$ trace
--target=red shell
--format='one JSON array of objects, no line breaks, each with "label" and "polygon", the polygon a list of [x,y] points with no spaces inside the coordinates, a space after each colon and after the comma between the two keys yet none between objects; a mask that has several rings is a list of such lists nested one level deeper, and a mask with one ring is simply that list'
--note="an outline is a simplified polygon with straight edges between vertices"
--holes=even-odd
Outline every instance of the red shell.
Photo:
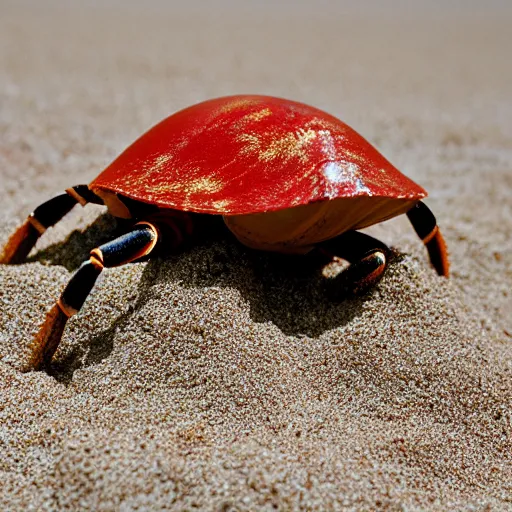
[{"label": "red shell", "polygon": [[373,197],[400,199],[399,203],[411,205],[427,195],[423,189],[397,170],[369,143],[343,122],[320,110],[300,103],[272,97],[245,95],[219,98],[192,106],[170,116],[152,128],[127,149],[90,184],[91,189],[112,191],[142,202],[179,210],[227,215],[236,215],[279,210],[315,202],[340,198]]}]

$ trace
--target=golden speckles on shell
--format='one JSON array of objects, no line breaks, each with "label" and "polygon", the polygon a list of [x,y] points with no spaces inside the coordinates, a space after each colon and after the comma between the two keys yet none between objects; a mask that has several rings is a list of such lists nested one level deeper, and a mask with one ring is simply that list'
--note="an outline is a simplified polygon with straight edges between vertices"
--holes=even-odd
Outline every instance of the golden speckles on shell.
[{"label": "golden speckles on shell", "polygon": [[237,141],[243,144],[243,146],[239,152],[246,155],[251,154],[259,150],[261,142],[259,136],[255,134],[244,133],[237,136]]},{"label": "golden speckles on shell", "polygon": [[308,158],[307,146],[317,137],[317,132],[311,129],[307,130],[302,129],[295,132],[280,134],[276,137],[274,133],[268,132],[260,134],[250,133],[246,133],[242,134],[237,137],[238,141],[244,143],[241,153],[246,154],[257,153],[258,159],[264,162],[268,162],[278,158],[285,162],[296,159],[302,162],[306,162]]},{"label": "golden speckles on shell", "polygon": [[357,162],[361,165],[363,165],[366,161],[365,157],[355,152],[347,150],[345,150],[344,153],[345,157],[350,159],[352,161]]},{"label": "golden speckles on shell", "polygon": [[205,194],[211,194],[219,192],[223,187],[224,185],[222,181],[208,177],[202,177],[183,184],[183,188],[185,188],[188,194],[200,193]]},{"label": "golden speckles on shell", "polygon": [[172,193],[185,194],[189,196],[196,194],[214,194],[220,191],[224,186],[223,182],[220,180],[208,177],[202,177],[194,179],[182,181],[178,180],[167,183],[153,184],[151,186],[151,194],[156,197]]},{"label": "golden speckles on shell", "polygon": [[272,115],[273,113],[271,109],[267,107],[254,112],[249,113],[245,115],[233,124],[232,127],[236,130],[244,130],[252,123],[257,123],[262,120]]},{"label": "golden speckles on shell", "polygon": [[286,133],[281,137],[274,140],[264,149],[259,152],[259,159],[263,161],[269,161],[278,158],[282,158],[285,162],[292,159],[297,159],[303,162],[307,161],[308,154],[305,149],[310,142],[317,137],[317,133],[313,130],[304,130],[302,129],[294,133]]},{"label": "golden speckles on shell", "polygon": [[159,195],[163,195],[169,193],[178,192],[182,192],[186,186],[180,182],[175,181],[168,183],[150,183],[150,186],[153,193]]},{"label": "golden speckles on shell", "polygon": [[212,208],[216,211],[220,213],[225,213],[229,211],[229,206],[232,205],[233,201],[231,200],[223,199],[225,200],[220,200],[212,202]]},{"label": "golden speckles on shell", "polygon": [[168,153],[167,153],[157,157],[152,164],[151,167],[153,170],[158,171],[162,169],[163,167],[167,166],[169,162],[173,159],[173,155]]},{"label": "golden speckles on shell", "polygon": [[229,113],[235,110],[240,110],[245,109],[252,105],[260,103],[260,101],[256,98],[236,98],[220,107],[217,111],[217,116]]},{"label": "golden speckles on shell", "polygon": [[316,117],[312,119],[306,124],[317,127],[317,129],[323,129],[329,131],[334,134],[344,137],[346,132],[346,127],[337,120],[333,118],[332,119],[320,118]]},{"label": "golden speckles on shell", "polygon": [[[146,174],[145,178],[150,181],[159,173],[166,170],[169,167],[170,163],[174,158],[173,152],[167,152],[150,159],[149,159],[142,165],[142,169]],[[127,176],[123,179],[128,183],[135,184],[139,180],[131,180],[129,176]]]},{"label": "golden speckles on shell", "polygon": [[259,121],[271,115],[272,115],[272,111],[268,108],[265,108],[259,111],[249,114],[243,118],[245,118],[251,121]]}]

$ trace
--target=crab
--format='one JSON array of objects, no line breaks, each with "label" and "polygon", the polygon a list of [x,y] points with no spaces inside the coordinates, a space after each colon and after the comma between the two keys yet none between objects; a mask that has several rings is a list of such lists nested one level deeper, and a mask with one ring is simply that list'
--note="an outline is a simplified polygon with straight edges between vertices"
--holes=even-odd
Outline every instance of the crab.
[{"label": "crab", "polygon": [[142,135],[88,185],[76,185],[37,207],[7,241],[0,258],[0,262],[6,264],[22,262],[45,230],[56,223],[76,205],[95,204],[106,205],[112,216],[133,221],[131,230],[110,242],[93,249],[88,260],[79,267],[46,317],[34,341],[29,369],[48,368],[60,342],[67,320],[79,311],[104,268],[122,265],[151,255],[159,248],[174,249],[190,236],[202,216],[221,215],[226,226],[242,244],[252,249],[297,254],[318,250],[347,261],[350,265],[339,282],[345,293],[364,294],[377,284],[384,274],[390,255],[387,245],[358,230],[405,213],[428,250],[431,263],[440,276],[449,276],[449,266],[446,246],[433,214],[421,200],[427,196],[426,191],[396,169],[368,142],[342,121],[314,107],[285,99],[256,95],[240,95],[209,100],[186,108],[168,117]]}]

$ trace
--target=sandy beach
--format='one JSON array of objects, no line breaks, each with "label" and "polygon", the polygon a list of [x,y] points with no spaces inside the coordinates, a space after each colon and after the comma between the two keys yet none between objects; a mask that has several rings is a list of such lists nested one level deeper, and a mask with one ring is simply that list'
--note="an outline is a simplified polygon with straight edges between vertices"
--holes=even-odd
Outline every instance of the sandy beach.
[{"label": "sandy beach", "polygon": [[425,188],[449,248],[452,272],[450,279],[437,276],[407,219],[399,218],[369,229],[397,252],[384,279],[369,296],[335,303],[326,299],[318,272],[306,263],[244,249],[230,235],[210,235],[178,253],[105,271],[81,312],[70,320],[50,372],[23,372],[34,334],[70,277],[93,247],[115,236],[117,225],[101,206],[78,207],[42,237],[24,265],[0,265],[0,509],[5,511],[255,510],[512,510],[512,123],[512,8],[497,0],[475,10],[454,1],[442,10],[415,2],[386,9],[374,5],[364,8],[324,1],[321,7],[228,3],[208,7],[154,2],[148,7],[123,7],[116,3],[11,2],[0,0],[0,246],[37,205],[74,184],[88,183],[130,143],[159,120],[184,107],[209,98],[238,93],[270,94],[314,105],[342,119],[374,144],[396,167]]}]

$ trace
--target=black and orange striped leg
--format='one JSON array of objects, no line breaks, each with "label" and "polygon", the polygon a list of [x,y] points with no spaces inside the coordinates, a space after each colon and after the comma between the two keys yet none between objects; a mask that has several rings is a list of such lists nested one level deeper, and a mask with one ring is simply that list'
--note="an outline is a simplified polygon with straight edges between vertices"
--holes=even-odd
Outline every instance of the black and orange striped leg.
[{"label": "black and orange striped leg", "polygon": [[448,277],[449,273],[449,263],[446,244],[437,224],[435,217],[430,209],[423,202],[419,202],[411,209],[406,213],[417,234],[421,238],[427,249],[431,263],[439,275]]},{"label": "black and orange striped leg", "polygon": [[32,370],[48,367],[59,344],[68,319],[79,311],[92,289],[98,277],[104,268],[119,266],[146,256],[154,249],[158,241],[159,236],[157,228],[152,224],[145,222],[140,222],[128,233],[91,251],[89,260],[83,263],[70,280],[57,302],[47,314],[45,322],[36,336],[33,343],[31,360],[27,369]]},{"label": "black and orange striped leg", "polygon": [[99,204],[103,204],[101,199],[88,189],[87,185],[78,185],[51,199],[42,204],[33,211],[26,220],[11,236],[4,247],[0,255],[0,263],[5,264],[11,264],[23,262],[36,243],[38,239],[48,228],[52,226],[66,215],[77,203],[84,205],[89,202]]},{"label": "black and orange striped leg", "polygon": [[390,250],[385,244],[370,236],[356,231],[349,231],[335,238],[322,243],[317,247],[320,251],[331,258],[338,257],[350,262],[350,266],[334,278],[328,279],[327,283],[329,295],[335,299],[341,299],[348,296],[363,295],[376,285],[384,275]]}]

